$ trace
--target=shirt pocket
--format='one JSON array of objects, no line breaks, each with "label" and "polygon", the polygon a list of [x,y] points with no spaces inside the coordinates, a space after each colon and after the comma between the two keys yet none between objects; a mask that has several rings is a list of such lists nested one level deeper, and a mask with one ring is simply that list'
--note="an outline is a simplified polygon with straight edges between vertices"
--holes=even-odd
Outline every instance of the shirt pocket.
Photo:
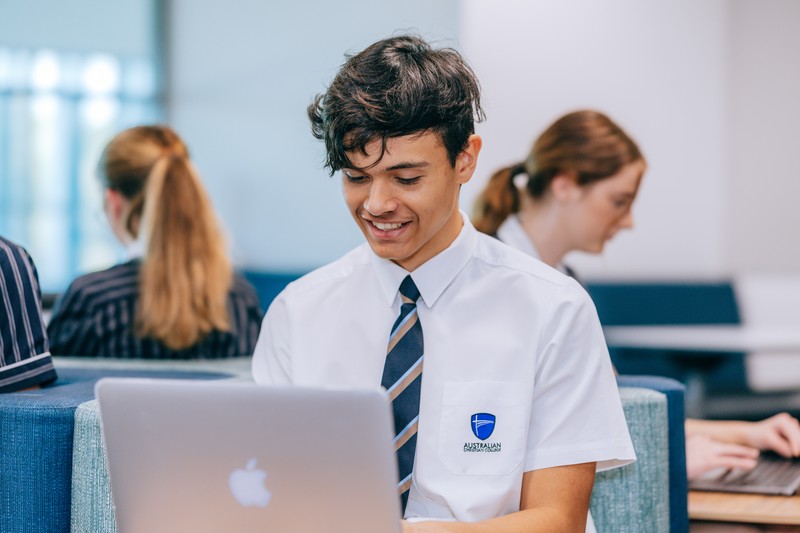
[{"label": "shirt pocket", "polygon": [[443,390],[443,399],[438,450],[439,461],[453,474],[470,475],[506,475],[512,473],[523,460],[527,423],[522,384],[515,382],[445,382]]}]

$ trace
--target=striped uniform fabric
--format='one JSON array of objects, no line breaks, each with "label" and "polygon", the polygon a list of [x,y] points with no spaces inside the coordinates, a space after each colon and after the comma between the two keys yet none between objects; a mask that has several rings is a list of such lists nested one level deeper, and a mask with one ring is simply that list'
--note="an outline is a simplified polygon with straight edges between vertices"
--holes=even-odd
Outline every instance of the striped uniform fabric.
[{"label": "striped uniform fabric", "polygon": [[134,260],[107,269],[80,277],[73,282],[55,306],[48,328],[51,352],[55,355],[91,356],[120,358],[161,359],[227,358],[252,354],[258,337],[263,316],[255,289],[240,275],[236,274],[228,299],[228,306],[231,329],[227,332],[213,331],[194,345],[182,350],[172,350],[153,338],[139,338],[135,333],[135,316],[138,297],[140,261]]},{"label": "striped uniform fabric", "polygon": [[382,381],[382,386],[388,391],[392,404],[395,433],[394,446],[398,463],[399,477],[398,490],[401,498],[402,510],[405,511],[410,487],[416,447],[420,402],[424,349],[422,327],[418,318],[416,302],[420,294],[410,275],[406,276],[399,288],[402,301],[400,313],[391,330]]},{"label": "striped uniform fabric", "polygon": [[41,294],[36,269],[30,257],[22,247],[0,237],[0,392],[11,392],[50,382],[56,379],[56,374],[48,348],[48,342],[43,320],[41,306]]}]

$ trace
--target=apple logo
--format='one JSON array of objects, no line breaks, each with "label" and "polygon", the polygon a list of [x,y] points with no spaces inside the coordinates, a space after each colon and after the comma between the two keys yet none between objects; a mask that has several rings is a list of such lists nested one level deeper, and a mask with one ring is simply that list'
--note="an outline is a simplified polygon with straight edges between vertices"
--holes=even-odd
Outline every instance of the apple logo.
[{"label": "apple logo", "polygon": [[234,498],[243,506],[252,506],[265,507],[270,501],[272,496],[269,490],[265,487],[264,482],[268,475],[266,471],[256,468],[257,459],[251,458],[248,462],[245,469],[236,469],[229,475],[229,485]]}]

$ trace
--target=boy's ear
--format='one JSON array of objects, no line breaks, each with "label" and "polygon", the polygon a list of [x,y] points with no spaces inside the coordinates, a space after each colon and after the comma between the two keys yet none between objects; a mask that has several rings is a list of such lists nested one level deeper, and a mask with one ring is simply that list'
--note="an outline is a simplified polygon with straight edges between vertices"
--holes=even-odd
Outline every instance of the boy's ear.
[{"label": "boy's ear", "polygon": [[468,138],[466,147],[458,154],[455,163],[456,178],[458,184],[465,184],[470,180],[475,170],[477,164],[478,156],[482,147],[482,138],[476,134],[473,134]]}]

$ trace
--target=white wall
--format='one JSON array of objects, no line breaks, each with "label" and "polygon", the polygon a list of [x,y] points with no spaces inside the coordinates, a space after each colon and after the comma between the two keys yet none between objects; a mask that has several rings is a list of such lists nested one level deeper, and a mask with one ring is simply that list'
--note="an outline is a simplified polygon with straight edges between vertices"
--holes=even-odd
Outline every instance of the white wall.
[{"label": "white wall", "polygon": [[730,92],[730,161],[727,227],[728,261],[735,270],[766,273],[800,272],[800,207],[800,167],[797,155],[800,151],[800,2],[793,0],[766,0],[758,1],[738,0],[733,3],[731,23],[732,69],[728,85]]},{"label": "white wall", "polygon": [[800,218],[792,203],[800,188],[791,159],[798,145],[800,58],[800,4],[794,0],[673,0],[664,3],[635,0],[450,0],[446,2],[411,1],[402,6],[364,1],[283,3],[233,0],[222,5],[211,0],[173,0],[170,37],[172,122],[185,136],[231,235],[238,263],[262,268],[285,269],[309,268],[329,261],[362,240],[340,201],[339,181],[322,171],[322,146],[310,136],[304,108],[336,72],[345,51],[356,51],[399,28],[412,28],[462,50],[482,81],[488,121],[478,127],[486,142],[475,179],[463,189],[462,206],[467,209],[492,170],[523,158],[537,134],[563,112],[592,106],[608,113],[637,139],[650,164],[635,209],[636,229],[618,235],[601,258],[577,255],[568,259],[585,277],[710,277],[768,268],[800,272],[800,251],[790,237]]},{"label": "white wall", "polygon": [[37,49],[51,47],[63,52],[67,51],[83,53],[106,52],[122,56],[149,57],[154,53],[156,9],[154,0],[132,0],[118,1],[96,0],[0,0],[0,43],[4,46]]},{"label": "white wall", "polygon": [[477,176],[464,191],[464,203],[470,203],[495,168],[523,160],[536,136],[560,114],[587,106],[606,112],[637,140],[650,165],[634,210],[636,230],[619,234],[602,257],[571,256],[568,261],[585,277],[713,275],[726,269],[723,246],[725,201],[725,177],[726,87],[728,70],[727,37],[727,4],[723,0],[652,2],[636,0],[564,0],[557,2],[538,0],[487,2],[468,0],[464,1],[462,40],[465,51],[483,84],[488,120],[479,129],[486,142]]},{"label": "white wall", "polygon": [[345,208],[341,197],[339,176],[330,178],[323,168],[323,145],[312,137],[305,110],[315,94],[322,91],[343,62],[345,51],[356,52],[399,29],[415,29],[425,36],[452,47],[459,26],[457,0],[431,2],[412,0],[398,4],[353,0],[344,3],[321,0],[298,2],[264,2],[260,0],[176,0],[172,1],[170,47],[171,123],[183,134],[233,242],[235,260],[240,264],[274,270],[308,269],[332,261],[363,240]]}]

